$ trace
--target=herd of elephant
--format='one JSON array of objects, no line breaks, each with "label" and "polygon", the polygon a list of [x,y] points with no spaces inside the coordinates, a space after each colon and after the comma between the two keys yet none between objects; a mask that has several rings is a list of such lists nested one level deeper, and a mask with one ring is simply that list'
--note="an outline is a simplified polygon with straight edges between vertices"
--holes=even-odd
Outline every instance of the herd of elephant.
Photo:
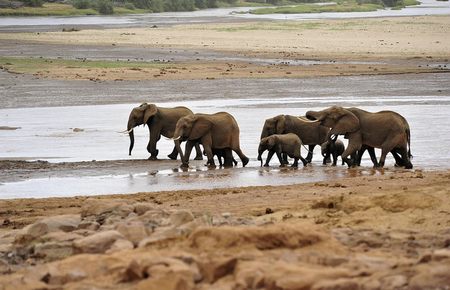
[{"label": "herd of elephant", "polygon": [[[397,165],[408,169],[412,168],[410,144],[410,126],[404,117],[394,111],[382,111],[374,113],[355,108],[346,108],[335,106],[319,111],[308,111],[305,116],[279,115],[265,120],[258,150],[258,158],[263,166],[262,155],[267,149],[268,153],[265,164],[267,167],[272,157],[276,153],[281,166],[289,164],[287,157],[294,158],[293,167],[298,166],[299,159],[305,167],[312,159],[314,147],[319,144],[322,148],[323,164],[328,163],[331,154],[333,158],[333,165],[336,165],[338,155],[342,157],[342,164],[346,163],[350,167],[360,165],[362,155],[367,150],[375,167],[384,167],[386,155],[391,152]],[[238,155],[244,167],[250,160],[240,149],[239,127],[234,117],[226,112],[222,112],[211,114],[194,113],[186,107],[165,108],[150,104],[144,103],[132,110],[129,117],[127,128],[123,133],[129,134],[130,139],[129,156],[134,146],[134,128],[140,125],[148,126],[150,135],[147,151],[152,155],[148,158],[156,161],[158,153],[156,145],[162,136],[172,139],[175,145],[172,153],[167,156],[175,160],[179,154],[184,167],[188,167],[191,150],[195,147],[196,153],[195,160],[201,160],[206,154],[208,166],[215,167],[214,156],[218,157],[220,166],[230,167],[237,164],[233,156],[233,151]],[[301,157],[301,146],[308,145],[306,158]],[[342,134],[348,141],[347,148],[337,137]],[[376,158],[374,148],[381,148],[381,155],[379,162]],[[181,148],[180,143],[186,141],[184,153]],[[203,153],[199,145],[204,147]]]}]

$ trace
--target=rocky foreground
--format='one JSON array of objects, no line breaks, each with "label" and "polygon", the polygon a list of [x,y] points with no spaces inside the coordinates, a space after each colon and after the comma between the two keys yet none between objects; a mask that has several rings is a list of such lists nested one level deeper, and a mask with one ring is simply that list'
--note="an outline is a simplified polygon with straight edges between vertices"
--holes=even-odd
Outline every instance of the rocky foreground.
[{"label": "rocky foreground", "polygon": [[[0,289],[449,289],[450,279],[450,172],[432,172],[409,171],[389,174],[343,179],[336,182],[277,187],[267,187],[159,193],[147,200],[148,194],[84,198],[2,201],[0,216],[3,220],[0,237]],[[29,224],[21,228],[13,223],[25,215]]]}]

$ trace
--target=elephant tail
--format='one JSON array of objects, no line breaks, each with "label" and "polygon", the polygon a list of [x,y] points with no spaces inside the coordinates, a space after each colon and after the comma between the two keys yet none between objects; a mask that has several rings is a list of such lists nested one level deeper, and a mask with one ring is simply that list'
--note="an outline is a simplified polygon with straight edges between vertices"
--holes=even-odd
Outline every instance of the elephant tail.
[{"label": "elephant tail", "polygon": [[411,140],[410,135],[410,129],[409,126],[406,130],[407,138],[408,150],[408,154],[407,152],[409,159],[412,159],[413,157],[412,153],[411,155],[411,151],[410,140]]}]

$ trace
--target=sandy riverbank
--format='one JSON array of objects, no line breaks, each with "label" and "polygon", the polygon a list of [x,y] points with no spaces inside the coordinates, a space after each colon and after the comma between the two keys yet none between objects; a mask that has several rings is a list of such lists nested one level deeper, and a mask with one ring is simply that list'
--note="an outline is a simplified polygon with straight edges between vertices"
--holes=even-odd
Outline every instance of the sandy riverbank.
[{"label": "sandy riverbank", "polygon": [[[167,192],[112,196],[0,201],[2,226],[0,238],[0,269],[4,275],[0,280],[3,289],[47,287],[117,289],[126,287],[132,289],[195,289],[245,289],[257,285],[266,289],[330,289],[354,287],[361,289],[441,289],[449,284],[450,256],[449,247],[450,206],[450,171],[424,172],[417,170],[385,175],[348,178],[326,182],[296,185]],[[36,222],[22,230],[15,229]]]},{"label": "sandy riverbank", "polygon": [[[113,195],[90,197],[0,200],[0,289],[326,289],[444,289],[449,285],[450,259],[450,171],[433,171],[411,170],[378,171],[372,176],[361,176],[351,169],[347,178],[285,186],[268,186]],[[170,79],[241,78],[243,88],[252,76],[276,78],[334,75],[351,75],[430,72],[436,65],[448,63],[450,56],[450,16],[345,20],[217,24],[178,26],[159,28],[132,28],[59,32],[0,34],[3,43],[23,44],[38,43],[40,51],[30,56],[37,57],[49,47],[53,51],[46,58],[61,57],[55,47],[75,45],[95,50],[122,49],[122,60],[135,47],[158,49],[160,55],[175,49],[185,49],[190,56],[198,53],[200,60],[175,62],[177,72],[125,69],[118,73],[114,69],[80,68],[63,65],[37,70],[14,71],[10,66],[5,69],[28,75],[10,79],[5,87],[6,94],[13,87],[61,78],[51,91],[58,91],[60,84],[79,86],[89,83],[94,91],[101,87],[99,80],[135,85],[131,80]],[[141,171],[147,168],[146,161],[128,162],[113,161],[57,165],[43,164],[1,163],[9,171],[1,175],[9,180],[52,174],[57,171],[78,174],[74,169],[113,171],[119,166],[137,166]],[[313,65],[309,68],[223,60],[231,55],[248,58],[277,59],[310,59],[343,62]],[[64,96],[57,105],[75,104]],[[211,51],[220,53],[212,58],[200,57]],[[19,92],[15,98],[19,104],[25,93]],[[62,58],[74,59],[80,56],[69,53]],[[24,49],[7,57],[20,57]],[[93,96],[91,102],[97,105],[101,99]],[[116,102],[130,99],[120,94]],[[438,94],[449,95],[438,86]],[[362,60],[370,64],[350,64]],[[91,59],[102,57],[97,52]],[[92,78],[92,82],[77,82]]]}]

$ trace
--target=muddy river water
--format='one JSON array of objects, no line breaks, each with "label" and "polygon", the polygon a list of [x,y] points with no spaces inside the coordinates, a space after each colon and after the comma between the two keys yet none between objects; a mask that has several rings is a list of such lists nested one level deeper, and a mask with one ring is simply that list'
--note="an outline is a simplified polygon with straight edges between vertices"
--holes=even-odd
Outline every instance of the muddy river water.
[{"label": "muddy river water", "polygon": [[[450,90],[445,88],[439,95],[409,95],[366,97],[340,95],[338,90],[334,96],[311,97],[299,95],[271,99],[267,98],[226,99],[187,101],[159,102],[160,106],[170,107],[180,105],[188,106],[195,112],[211,113],[221,111],[230,112],[238,121],[241,131],[241,146],[244,152],[251,160],[245,169],[239,163],[238,168],[209,170],[203,165],[204,161],[192,162],[189,171],[183,172],[178,169],[179,161],[148,161],[148,167],[122,169],[115,171],[113,164],[108,171],[94,170],[66,175],[51,174],[12,182],[3,182],[0,186],[0,198],[60,196],[186,189],[261,185],[291,184],[301,182],[319,181],[354,174],[386,174],[395,170],[392,157],[388,157],[386,171],[371,170],[371,162],[366,155],[363,161],[363,169],[355,171],[339,166],[335,168],[322,166],[319,147],[314,152],[313,165],[295,170],[278,168],[277,160],[273,159],[271,168],[261,168],[256,158],[260,133],[265,119],[280,114],[303,115],[308,109],[321,109],[332,105],[355,106],[371,111],[394,110],[406,117],[412,129],[411,144],[414,168],[428,170],[450,168],[450,137],[448,127],[450,115]],[[146,150],[148,139],[148,129],[141,126],[135,130],[136,142],[132,157],[127,154],[129,142],[128,136],[116,132],[125,129],[129,111],[137,104],[114,104],[106,105],[0,109],[1,125],[17,130],[0,130],[0,159],[45,160],[52,162],[68,162],[97,160],[144,159],[148,157]],[[165,159],[172,149],[172,141],[162,138],[158,144],[160,158]]]}]

